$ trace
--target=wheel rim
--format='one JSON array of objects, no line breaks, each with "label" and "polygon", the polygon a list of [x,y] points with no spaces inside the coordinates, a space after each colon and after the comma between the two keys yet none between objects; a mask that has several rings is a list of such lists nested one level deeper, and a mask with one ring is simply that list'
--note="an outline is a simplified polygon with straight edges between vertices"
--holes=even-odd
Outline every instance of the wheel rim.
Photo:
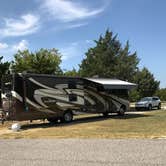
[{"label": "wheel rim", "polygon": [[64,119],[66,122],[70,122],[72,119],[72,114],[68,112],[69,113],[65,113],[64,118]]},{"label": "wheel rim", "polygon": [[152,108],[151,104],[150,106],[149,104],[149,110],[153,109]]},{"label": "wheel rim", "polygon": [[120,114],[124,114],[124,112],[125,112],[123,108],[119,108],[121,109],[119,110]]},{"label": "wheel rim", "polygon": [[159,104],[158,108],[161,109],[161,104]]}]

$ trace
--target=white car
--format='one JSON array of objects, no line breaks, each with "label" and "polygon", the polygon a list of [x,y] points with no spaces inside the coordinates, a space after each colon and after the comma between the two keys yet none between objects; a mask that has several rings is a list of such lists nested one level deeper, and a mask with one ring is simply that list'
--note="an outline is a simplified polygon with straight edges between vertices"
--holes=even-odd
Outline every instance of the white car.
[{"label": "white car", "polygon": [[160,97],[145,97],[140,100],[141,101],[136,102],[135,106],[136,110],[144,109],[148,110],[152,110],[154,108],[161,109],[161,102],[159,98]]}]

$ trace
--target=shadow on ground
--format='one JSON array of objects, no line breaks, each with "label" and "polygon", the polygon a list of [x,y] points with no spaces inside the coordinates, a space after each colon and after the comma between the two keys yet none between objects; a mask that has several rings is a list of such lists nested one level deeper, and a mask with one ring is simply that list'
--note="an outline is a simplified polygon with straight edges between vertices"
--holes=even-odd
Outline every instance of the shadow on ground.
[{"label": "shadow on ground", "polygon": [[89,117],[79,118],[79,120],[76,116],[76,120],[75,118],[71,123],[59,123],[61,122],[55,123],[44,122],[42,123],[37,123],[33,124],[33,123],[29,124],[25,124],[21,126],[22,130],[26,130],[34,128],[46,128],[57,127],[70,126],[78,124],[87,123],[89,123],[101,121],[105,121],[109,119],[118,119],[125,120],[130,119],[144,117],[148,117],[152,115],[139,114],[133,113],[135,114],[129,113],[129,114],[127,113],[123,116],[119,116],[115,114],[110,115],[106,117],[100,116]]},{"label": "shadow on ground", "polygon": [[142,109],[144,108],[141,109],[140,107],[140,110],[136,110],[135,107],[130,107],[130,112],[147,112],[156,111],[160,109],[153,108],[152,110]]}]

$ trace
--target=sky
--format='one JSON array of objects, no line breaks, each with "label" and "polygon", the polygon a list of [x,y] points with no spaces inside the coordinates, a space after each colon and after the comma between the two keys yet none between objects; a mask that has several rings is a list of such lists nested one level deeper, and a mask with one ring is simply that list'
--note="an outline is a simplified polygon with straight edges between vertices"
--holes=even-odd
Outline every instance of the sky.
[{"label": "sky", "polygon": [[118,39],[122,42],[123,46],[128,39],[130,43],[130,52],[136,52],[140,60],[139,68],[146,67],[153,73],[156,79],[160,81],[160,88],[166,88],[166,9],[166,0],[83,0],[33,0],[29,1],[21,0],[0,0],[0,55],[4,57],[3,61],[10,61],[14,59],[14,54],[19,50],[29,49],[31,51],[36,51],[42,48],[57,48],[62,56],[62,63],[61,65],[62,69],[67,70],[74,68],[78,69],[78,65],[85,56],[85,54],[89,48],[95,46],[94,40],[98,39],[100,35],[103,35],[108,28],[116,34],[118,34]]}]

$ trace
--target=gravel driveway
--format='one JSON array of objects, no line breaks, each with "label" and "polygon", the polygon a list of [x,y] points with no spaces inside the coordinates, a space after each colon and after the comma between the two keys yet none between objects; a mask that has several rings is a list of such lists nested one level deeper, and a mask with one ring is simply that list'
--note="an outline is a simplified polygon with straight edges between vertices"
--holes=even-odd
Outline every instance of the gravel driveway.
[{"label": "gravel driveway", "polygon": [[5,166],[51,166],[55,165],[62,166],[97,166],[101,165],[102,166],[108,165],[115,166],[113,165],[125,166],[134,165],[138,166],[161,165],[166,165],[166,140],[134,139],[123,140],[107,139],[70,139],[19,139],[17,140],[0,140],[0,165]]}]

